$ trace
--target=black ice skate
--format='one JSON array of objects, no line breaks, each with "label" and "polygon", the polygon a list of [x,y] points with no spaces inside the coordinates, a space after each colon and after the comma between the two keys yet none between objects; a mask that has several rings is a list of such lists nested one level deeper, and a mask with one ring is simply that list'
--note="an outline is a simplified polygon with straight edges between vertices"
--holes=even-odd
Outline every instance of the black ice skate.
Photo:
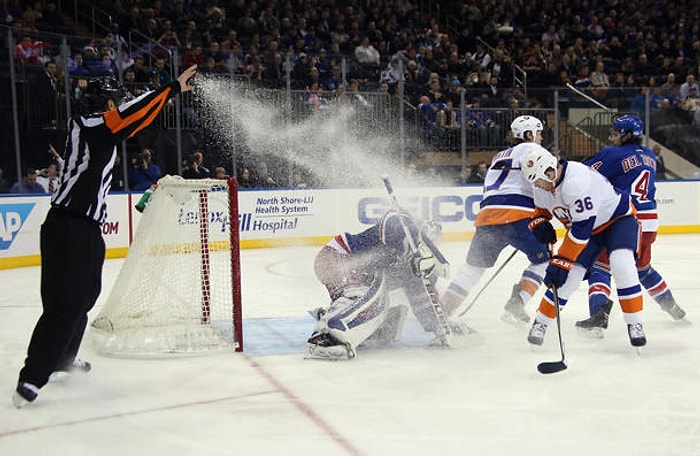
[{"label": "black ice skate", "polygon": [[530,344],[537,346],[542,346],[544,338],[547,328],[547,324],[535,320],[529,332],[527,339]]},{"label": "black ice skate", "polygon": [[15,407],[19,409],[23,407],[29,403],[34,401],[38,397],[39,388],[34,385],[30,383],[23,382],[19,382],[13,395],[12,400]]},{"label": "black ice skate", "polygon": [[520,296],[521,288],[519,284],[513,285],[513,287],[511,296],[504,307],[505,312],[501,317],[502,321],[515,326],[521,327],[528,322],[530,319],[529,315],[524,311],[525,304]]},{"label": "black ice skate", "polygon": [[686,312],[679,306],[677,304],[674,299],[670,294],[671,293],[666,293],[658,299],[658,303],[661,308],[666,312],[676,321],[683,320],[686,314]]},{"label": "black ice skate", "polygon": [[645,335],[642,323],[637,323],[635,324],[629,324],[627,325],[630,342],[633,347],[640,347],[645,346],[647,341]]},{"label": "black ice skate", "polygon": [[608,326],[609,316],[613,303],[610,299],[607,299],[604,305],[596,310],[592,316],[587,319],[578,321],[575,324],[576,329],[582,334],[588,337],[596,338],[600,339],[604,337],[604,331]]}]

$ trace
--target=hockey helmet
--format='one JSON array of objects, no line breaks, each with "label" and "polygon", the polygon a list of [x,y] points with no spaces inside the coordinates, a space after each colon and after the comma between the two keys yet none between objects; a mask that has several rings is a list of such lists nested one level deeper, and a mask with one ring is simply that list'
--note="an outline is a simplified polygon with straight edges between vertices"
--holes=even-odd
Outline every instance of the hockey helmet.
[{"label": "hockey helmet", "polygon": [[515,118],[511,124],[511,131],[514,138],[525,140],[525,132],[530,131],[534,141],[537,131],[543,131],[543,125],[540,119],[533,116],[523,115]]},{"label": "hockey helmet", "polygon": [[[556,182],[557,177],[557,168],[558,162],[557,158],[541,146],[536,146],[521,158],[521,172],[525,180],[533,184],[539,178],[552,183]],[[554,170],[555,174],[554,178],[550,178],[546,173],[550,168]]]},{"label": "hockey helmet", "polygon": [[620,135],[624,137],[627,133],[631,134],[633,138],[642,138],[644,131],[644,125],[642,120],[636,115],[632,114],[628,114],[617,118],[613,121],[612,129],[620,132]]},{"label": "hockey helmet", "polygon": [[108,100],[112,99],[117,106],[133,98],[129,91],[117,80],[111,77],[102,77],[89,80],[86,87],[81,95],[82,109],[82,113],[91,113],[104,111]]}]

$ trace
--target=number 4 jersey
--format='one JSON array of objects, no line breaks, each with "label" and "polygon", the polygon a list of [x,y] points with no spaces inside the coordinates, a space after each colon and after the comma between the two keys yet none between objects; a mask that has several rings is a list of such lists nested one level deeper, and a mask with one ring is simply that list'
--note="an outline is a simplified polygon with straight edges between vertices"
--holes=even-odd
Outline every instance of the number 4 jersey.
[{"label": "number 4 jersey", "polygon": [[637,218],[641,223],[643,232],[657,231],[658,225],[657,205],[655,200],[656,160],[653,152],[649,148],[633,144],[626,144],[621,146],[609,146],[602,149],[593,157],[583,163],[595,169],[609,180],[614,187],[629,192],[637,210]]}]

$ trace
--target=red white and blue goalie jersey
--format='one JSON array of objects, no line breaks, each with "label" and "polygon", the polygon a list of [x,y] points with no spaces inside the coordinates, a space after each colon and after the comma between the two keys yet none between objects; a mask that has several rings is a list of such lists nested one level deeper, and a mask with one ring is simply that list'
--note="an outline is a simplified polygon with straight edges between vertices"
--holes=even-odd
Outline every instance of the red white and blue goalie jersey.
[{"label": "red white and blue goalie jersey", "polygon": [[515,222],[522,219],[530,218],[534,215],[533,186],[523,178],[520,168],[521,158],[531,151],[534,147],[541,147],[534,143],[520,143],[495,155],[486,174],[483,187],[483,198],[475,222],[475,226],[498,225]]},{"label": "red white and blue goalie jersey", "polygon": [[557,218],[568,230],[563,242],[557,254],[574,261],[585,247],[592,235],[600,233],[615,220],[625,215],[634,215],[635,211],[629,195],[614,188],[604,176],[584,164],[576,162],[562,161],[563,169],[555,184],[554,190],[550,192],[536,187],[534,189],[534,200],[539,212],[545,212]]},{"label": "red white and blue goalie jersey", "polygon": [[[370,253],[382,246],[387,246],[399,252],[404,252],[406,247],[405,240],[405,235],[397,211],[388,211],[382,218],[380,222],[359,233],[355,234],[346,232],[337,235],[326,245],[340,253],[350,255],[357,255]],[[410,217],[404,214],[402,219],[414,236],[417,232],[415,225]]]},{"label": "red white and blue goalie jersey", "polygon": [[637,212],[637,218],[641,223],[643,232],[656,232],[658,228],[658,219],[657,206],[655,198],[656,160],[654,153],[649,148],[633,144],[628,144],[620,146],[609,146],[602,149],[592,158],[583,163],[595,169],[607,178],[614,187],[621,189],[630,193]]}]

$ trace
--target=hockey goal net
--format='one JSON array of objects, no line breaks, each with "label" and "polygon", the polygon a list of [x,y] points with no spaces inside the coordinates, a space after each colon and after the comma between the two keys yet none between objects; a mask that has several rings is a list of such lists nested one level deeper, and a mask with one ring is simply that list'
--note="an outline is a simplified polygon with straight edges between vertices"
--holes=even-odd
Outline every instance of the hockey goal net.
[{"label": "hockey goal net", "polygon": [[189,180],[167,176],[161,179],[146,206],[125,260],[112,290],[102,309],[92,323],[93,343],[99,353],[110,356],[139,357],[156,357],[171,354],[194,354],[226,349],[243,351],[242,332],[237,187],[235,180]]}]

